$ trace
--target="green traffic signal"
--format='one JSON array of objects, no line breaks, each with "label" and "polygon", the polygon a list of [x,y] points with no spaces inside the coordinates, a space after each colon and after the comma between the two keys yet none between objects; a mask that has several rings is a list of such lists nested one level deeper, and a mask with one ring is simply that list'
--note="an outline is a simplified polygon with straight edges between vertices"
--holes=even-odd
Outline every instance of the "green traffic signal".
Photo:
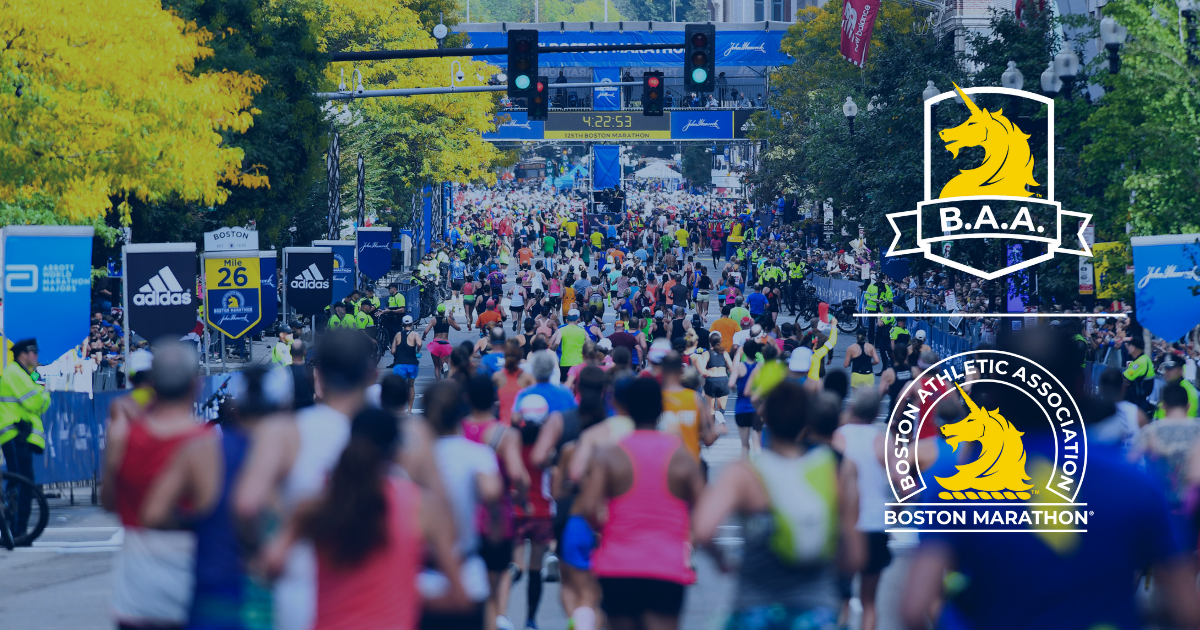
[{"label": "green traffic signal", "polygon": [[530,86],[531,80],[529,76],[525,75],[519,75],[514,78],[514,83],[517,88],[521,90],[526,90]]},{"label": "green traffic signal", "polygon": [[692,72],[691,76],[693,82],[698,84],[703,83],[707,80],[708,74],[704,68],[695,68]]}]

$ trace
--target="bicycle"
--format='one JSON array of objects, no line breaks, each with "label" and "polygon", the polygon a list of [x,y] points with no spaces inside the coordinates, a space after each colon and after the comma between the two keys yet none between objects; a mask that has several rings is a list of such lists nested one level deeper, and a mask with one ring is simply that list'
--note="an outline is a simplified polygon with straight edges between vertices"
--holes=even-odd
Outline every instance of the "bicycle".
[{"label": "bicycle", "polygon": [[[0,545],[10,551],[19,546],[29,546],[44,532],[49,520],[49,507],[46,497],[34,482],[25,476],[0,470],[0,534]],[[19,496],[22,491],[28,492],[31,497],[30,512],[27,524],[32,524],[31,528],[27,526],[26,531],[18,536],[14,534],[18,518]]]}]

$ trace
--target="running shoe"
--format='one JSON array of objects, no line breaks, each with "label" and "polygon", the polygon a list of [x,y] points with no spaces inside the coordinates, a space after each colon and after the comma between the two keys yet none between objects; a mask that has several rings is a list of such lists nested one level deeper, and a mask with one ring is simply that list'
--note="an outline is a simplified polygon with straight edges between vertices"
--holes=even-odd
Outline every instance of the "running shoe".
[{"label": "running shoe", "polygon": [[515,625],[507,617],[503,615],[499,615],[496,619],[496,626],[497,630],[516,630]]},{"label": "running shoe", "polygon": [[531,619],[527,621],[525,626],[525,630],[538,630],[538,627],[535,621]]},{"label": "running shoe", "polygon": [[551,554],[546,557],[545,564],[542,569],[542,577],[544,582],[551,583],[559,582],[561,577],[560,573],[559,560],[555,555]]}]

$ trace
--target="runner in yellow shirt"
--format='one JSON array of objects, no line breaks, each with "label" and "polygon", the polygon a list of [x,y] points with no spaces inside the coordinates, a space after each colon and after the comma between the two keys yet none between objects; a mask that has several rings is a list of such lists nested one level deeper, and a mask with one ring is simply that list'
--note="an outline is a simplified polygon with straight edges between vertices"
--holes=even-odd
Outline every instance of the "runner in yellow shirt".
[{"label": "runner in yellow shirt", "polygon": [[680,259],[683,260],[686,258],[688,251],[688,239],[689,233],[682,225],[680,228],[674,232],[674,234],[679,245],[680,251]]}]

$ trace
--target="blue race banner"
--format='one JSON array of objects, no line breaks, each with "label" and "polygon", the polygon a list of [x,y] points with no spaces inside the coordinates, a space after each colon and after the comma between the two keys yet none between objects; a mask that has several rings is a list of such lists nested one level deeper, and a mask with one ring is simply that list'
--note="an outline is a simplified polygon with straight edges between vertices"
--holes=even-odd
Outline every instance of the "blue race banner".
[{"label": "blue race banner", "polygon": [[733,111],[680,111],[671,111],[671,138],[683,140],[726,139],[733,139]]},{"label": "blue race banner", "polygon": [[[615,111],[621,109],[621,87],[612,87],[610,88],[593,88],[593,109],[599,111]],[[620,67],[595,67],[593,71],[593,83],[613,83],[620,82]]]},{"label": "blue race banner", "polygon": [[379,280],[391,269],[392,232],[390,227],[366,227],[357,229],[357,240],[358,264],[361,272],[373,280]]},{"label": "blue race banner", "polygon": [[545,121],[529,121],[526,111],[510,111],[498,113],[495,118],[496,130],[492,132],[486,132],[482,134],[483,140],[543,140],[545,130]]},{"label": "blue race banner", "polygon": [[1184,336],[1200,322],[1200,234],[1141,236],[1131,238],[1135,280],[1136,317],[1139,323],[1167,341],[1174,341]]},{"label": "blue race banner", "polygon": [[[763,30],[737,31],[718,29],[716,35],[716,67],[759,66],[780,66],[793,64],[793,59],[781,51],[781,43],[786,34],[783,30],[767,31]],[[546,55],[539,57],[539,66],[544,67],[681,67],[683,63],[682,50],[657,49],[641,51],[587,52]],[[620,31],[597,32],[542,30],[539,34],[539,46],[564,46],[616,44],[677,44],[683,41],[683,31]],[[478,49],[507,47],[507,34],[502,32],[467,32],[470,41],[466,46]],[[503,68],[507,67],[507,56],[481,54],[472,58]]]},{"label": "blue race banner", "polygon": [[277,253],[273,250],[260,251],[261,317],[259,323],[252,328],[250,335],[256,335],[264,331],[277,321],[279,310],[278,271]]},{"label": "blue race banner", "polygon": [[594,145],[594,156],[595,164],[593,186],[597,190],[609,188],[621,188],[621,168],[619,160],[620,145]]},{"label": "blue race banner", "polygon": [[91,294],[91,262],[94,228],[77,226],[31,226],[12,225],[3,228],[4,288],[4,336],[12,342],[27,338],[37,338],[41,359],[48,364],[85,341],[89,333],[89,310]]},{"label": "blue race banner", "polygon": [[328,247],[332,250],[333,260],[332,294],[331,303],[335,303],[347,297],[355,287],[355,243],[350,241],[334,240],[313,241],[313,247]]}]

